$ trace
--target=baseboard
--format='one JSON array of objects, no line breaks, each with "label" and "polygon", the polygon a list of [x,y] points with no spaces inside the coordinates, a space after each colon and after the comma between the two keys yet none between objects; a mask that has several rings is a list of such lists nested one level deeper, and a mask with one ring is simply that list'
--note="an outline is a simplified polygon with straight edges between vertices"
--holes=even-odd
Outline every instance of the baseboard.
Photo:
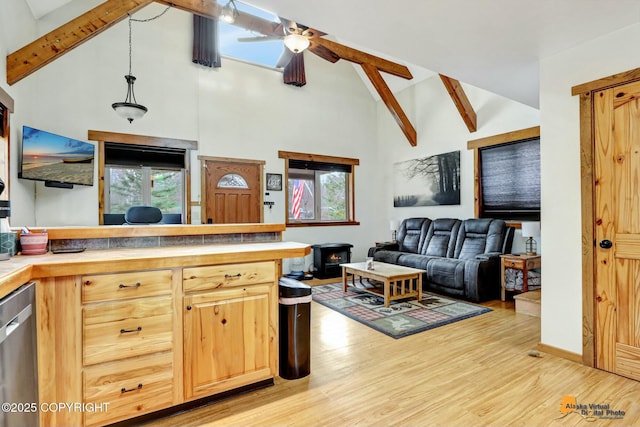
[{"label": "baseboard", "polygon": [[583,364],[582,355],[542,343],[538,343],[537,347],[539,351],[553,355],[559,357],[578,363]]}]

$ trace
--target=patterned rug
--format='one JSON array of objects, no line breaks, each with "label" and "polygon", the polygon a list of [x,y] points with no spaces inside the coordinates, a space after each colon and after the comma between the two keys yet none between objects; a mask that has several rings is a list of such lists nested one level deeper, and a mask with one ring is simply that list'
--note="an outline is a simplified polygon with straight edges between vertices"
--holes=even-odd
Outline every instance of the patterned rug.
[{"label": "patterned rug", "polygon": [[346,316],[396,339],[492,311],[489,308],[425,292],[421,301],[414,299],[392,301],[389,308],[384,307],[384,298],[350,287],[345,294],[342,289],[342,283],[332,284],[312,287],[313,300]]}]

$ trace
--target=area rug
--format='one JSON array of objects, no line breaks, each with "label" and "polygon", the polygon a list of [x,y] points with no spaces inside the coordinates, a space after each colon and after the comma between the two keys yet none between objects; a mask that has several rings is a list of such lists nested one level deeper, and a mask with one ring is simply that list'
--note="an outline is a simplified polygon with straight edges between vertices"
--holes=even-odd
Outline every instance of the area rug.
[{"label": "area rug", "polygon": [[314,301],[387,335],[396,339],[493,311],[489,308],[443,296],[425,292],[421,301],[414,299],[392,301],[387,309],[384,305],[384,301],[382,297],[365,292],[350,286],[345,294],[342,289],[342,283],[338,283],[311,287]]}]

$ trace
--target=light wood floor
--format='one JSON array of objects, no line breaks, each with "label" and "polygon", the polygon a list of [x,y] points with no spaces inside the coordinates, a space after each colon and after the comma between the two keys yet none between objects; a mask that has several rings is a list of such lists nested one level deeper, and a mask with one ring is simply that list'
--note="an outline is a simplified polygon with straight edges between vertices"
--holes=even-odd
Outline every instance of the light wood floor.
[{"label": "light wood floor", "polygon": [[[151,423],[146,426],[461,426],[640,426],[640,383],[544,353],[538,358],[528,356],[526,352],[536,348],[540,333],[539,318],[514,313],[513,302],[494,301],[488,304],[495,311],[449,325],[396,340],[386,336],[318,304],[312,302],[312,352],[311,375],[302,379],[287,381],[277,377],[275,386],[253,392]],[[622,420],[602,419],[590,423],[574,412],[561,419],[560,402],[565,395],[574,396],[579,404],[609,404],[611,410],[623,410],[626,414]]]}]

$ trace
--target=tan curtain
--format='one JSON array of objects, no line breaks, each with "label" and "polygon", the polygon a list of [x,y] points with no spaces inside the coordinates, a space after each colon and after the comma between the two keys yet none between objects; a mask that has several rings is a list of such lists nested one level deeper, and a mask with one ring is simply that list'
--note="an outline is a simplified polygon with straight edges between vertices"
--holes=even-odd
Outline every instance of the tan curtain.
[{"label": "tan curtain", "polygon": [[301,53],[294,54],[292,58],[289,63],[285,66],[283,74],[283,80],[285,84],[293,85],[298,87],[302,87],[306,84],[306,80],[305,73],[303,52],[299,52]]},{"label": "tan curtain", "polygon": [[192,59],[194,63],[213,68],[221,67],[221,61],[219,45],[218,28],[218,20],[195,15],[193,17],[193,54]]}]

